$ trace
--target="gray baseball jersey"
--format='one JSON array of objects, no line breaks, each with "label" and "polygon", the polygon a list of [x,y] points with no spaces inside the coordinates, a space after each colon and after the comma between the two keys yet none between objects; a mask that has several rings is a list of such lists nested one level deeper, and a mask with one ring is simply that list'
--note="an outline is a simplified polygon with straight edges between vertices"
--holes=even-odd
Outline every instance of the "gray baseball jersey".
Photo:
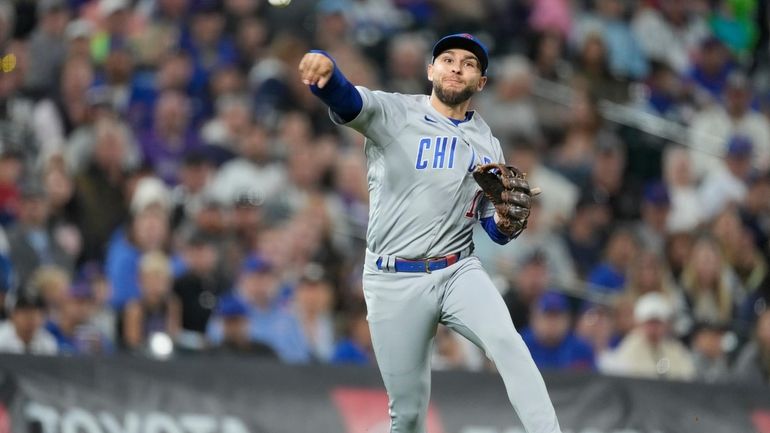
[{"label": "gray baseball jersey", "polygon": [[[478,163],[504,162],[500,144],[477,112],[469,120],[456,125],[433,108],[427,95],[406,95],[374,91],[358,86],[363,102],[362,111],[355,119],[345,124],[365,135],[370,197],[370,217],[366,243],[371,251],[384,254],[395,254],[405,258],[421,258],[445,255],[461,251],[472,244],[472,229],[479,216],[492,216],[494,209],[482,196],[480,189],[470,173]],[[483,212],[477,212],[481,202],[484,207]]]},{"label": "gray baseball jersey", "polygon": [[[377,264],[386,256],[414,259],[442,256],[468,250],[472,243],[473,226],[480,218],[494,215],[494,207],[485,200],[471,173],[477,163],[504,162],[500,144],[477,113],[457,125],[433,108],[427,95],[400,95],[358,87],[364,106],[356,118],[344,124],[365,134],[370,198],[370,215],[363,283],[373,347],[389,398],[391,433],[425,433],[425,421],[430,393],[430,355],[437,324],[442,323],[475,343],[494,361],[505,383],[510,401],[528,433],[560,433],[558,422],[544,383],[522,339],[515,329],[502,298],[475,256],[467,256],[445,268],[423,273],[383,272]],[[334,122],[343,123],[332,113]]]}]

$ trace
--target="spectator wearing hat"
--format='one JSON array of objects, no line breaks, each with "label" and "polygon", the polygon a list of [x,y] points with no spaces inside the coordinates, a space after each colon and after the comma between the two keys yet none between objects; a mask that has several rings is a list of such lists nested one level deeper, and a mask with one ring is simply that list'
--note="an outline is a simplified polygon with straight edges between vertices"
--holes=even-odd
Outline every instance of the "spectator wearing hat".
[{"label": "spectator wearing hat", "polygon": [[[295,315],[281,306],[277,299],[280,281],[276,271],[272,264],[259,256],[252,255],[243,260],[236,283],[234,294],[240,297],[248,306],[249,332],[250,338],[255,341],[260,341],[273,347],[282,361],[290,363],[305,363],[311,361],[311,348],[303,332],[301,323]],[[218,344],[222,339],[222,320],[213,320],[208,323],[207,336],[213,344]]]},{"label": "spectator wearing hat", "polygon": [[728,206],[742,204],[747,194],[747,181],[752,169],[752,159],[754,144],[747,136],[733,136],[726,144],[726,154],[723,166],[715,168],[705,176],[698,191],[700,202],[700,207],[703,213],[704,221],[709,221],[717,216],[719,212]]},{"label": "spectator wearing hat", "polygon": [[55,86],[59,81],[58,76],[65,59],[67,51],[64,35],[70,16],[69,9],[66,0],[38,0],[37,5],[37,24],[31,36],[28,44],[29,62],[29,68],[24,78],[24,85],[27,90],[38,96],[51,96],[57,90]]},{"label": "spectator wearing hat", "polygon": [[635,225],[634,230],[636,237],[640,242],[642,248],[652,251],[657,254],[662,254],[664,250],[665,239],[667,232],[667,223],[670,212],[671,204],[669,192],[665,184],[659,181],[652,181],[646,185],[643,191],[641,210],[641,220]]},{"label": "spectator wearing hat", "polygon": [[9,314],[10,319],[0,323],[0,352],[21,354],[52,355],[57,354],[57,343],[53,336],[44,328],[45,308],[43,301],[39,296],[29,295],[22,292],[13,304]]},{"label": "spectator wearing hat", "polygon": [[589,285],[589,289],[596,292],[613,293],[617,293],[623,290],[626,284],[628,272],[638,251],[638,242],[632,231],[625,227],[619,227],[610,235],[605,248],[603,260],[590,271],[587,278]]},{"label": "spectator wearing hat", "polygon": [[35,270],[42,265],[57,265],[70,272],[74,264],[74,257],[68,255],[48,226],[49,212],[49,200],[43,185],[31,180],[22,185],[19,210],[19,218],[8,233],[8,238],[10,245],[10,258],[19,286],[24,287]]},{"label": "spectator wearing hat", "polygon": [[132,26],[136,24],[133,15],[133,11],[128,0],[99,0],[95,2],[96,17],[100,24],[100,30],[93,35],[91,46],[91,56],[94,62],[99,65],[103,64],[114,46],[124,46],[129,43],[129,39],[133,30]]},{"label": "spectator wearing hat", "polygon": [[748,384],[770,384],[770,309],[766,309],[758,318],[754,327],[752,340],[742,348],[735,361],[732,367],[733,379],[741,383]]},{"label": "spectator wearing hat", "polygon": [[195,214],[203,204],[213,176],[216,170],[211,160],[200,152],[192,151],[183,157],[178,175],[179,183],[171,190],[172,212],[172,228],[176,229],[193,219]]},{"label": "spectator wearing hat", "polygon": [[696,371],[691,354],[685,346],[670,335],[669,329],[673,311],[668,299],[660,293],[649,293],[644,295],[636,301],[633,316],[636,324],[632,331],[624,337],[617,348],[600,366],[600,370],[605,373],[650,378],[682,380],[691,380],[695,378]]},{"label": "spectator wearing hat", "polygon": [[612,305],[598,302],[588,301],[583,301],[574,326],[574,332],[577,337],[584,341],[591,347],[596,365],[601,365],[604,359],[617,345],[622,337],[617,329],[616,322]]},{"label": "spectator wearing hat", "polygon": [[249,306],[236,295],[224,295],[217,303],[214,315],[221,323],[222,331],[221,341],[211,347],[210,353],[217,354],[237,355],[261,357],[277,359],[276,351],[269,345],[263,342],[253,340],[250,335]]},{"label": "spectator wearing hat", "polygon": [[590,370],[595,369],[595,364],[593,350],[589,344],[573,334],[571,327],[571,316],[569,302],[565,296],[556,292],[546,292],[534,304],[529,327],[521,333],[523,339],[529,349],[536,364],[541,369]]},{"label": "spectator wearing hat", "polygon": [[745,137],[753,146],[749,155],[750,165],[759,170],[767,170],[770,166],[770,123],[762,114],[752,109],[752,83],[749,77],[742,73],[735,71],[728,76],[722,98],[722,104],[713,104],[706,107],[696,114],[690,123],[689,138],[693,167],[698,178],[706,177],[722,164],[721,158],[729,153],[729,146],[724,146],[735,136]]},{"label": "spectator wearing hat", "polygon": [[68,355],[87,355],[110,354],[115,350],[111,341],[96,328],[90,324],[95,305],[91,287],[84,281],[78,281],[72,285],[59,307],[56,314],[52,315],[46,323],[45,327],[57,341],[58,353]]}]

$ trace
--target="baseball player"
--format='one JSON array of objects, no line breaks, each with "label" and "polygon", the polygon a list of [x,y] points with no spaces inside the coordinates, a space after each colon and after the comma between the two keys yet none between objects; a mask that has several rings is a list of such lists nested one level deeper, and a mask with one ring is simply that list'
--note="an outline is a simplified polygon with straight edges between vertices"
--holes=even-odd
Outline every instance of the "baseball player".
[{"label": "baseball player", "polygon": [[[504,381],[510,401],[528,433],[560,433],[560,428],[543,380],[519,334],[515,330],[503,300],[473,252],[472,227],[480,222],[494,242],[506,244],[526,227],[531,191],[523,177],[505,177],[492,194],[473,179],[487,163],[504,163],[501,146],[479,114],[468,110],[471,96],[485,88],[488,57],[486,47],[471,34],[455,34],[440,39],[433,48],[427,76],[434,86],[430,95],[407,95],[375,91],[350,84],[328,53],[314,50],[304,55],[299,65],[300,78],[329,108],[333,122],[352,128],[365,136],[370,206],[363,284],[372,339],[377,361],[389,398],[391,433],[424,433],[430,390],[430,353],[438,323],[444,324],[479,346],[494,361]],[[499,180],[501,169],[486,170]]]}]

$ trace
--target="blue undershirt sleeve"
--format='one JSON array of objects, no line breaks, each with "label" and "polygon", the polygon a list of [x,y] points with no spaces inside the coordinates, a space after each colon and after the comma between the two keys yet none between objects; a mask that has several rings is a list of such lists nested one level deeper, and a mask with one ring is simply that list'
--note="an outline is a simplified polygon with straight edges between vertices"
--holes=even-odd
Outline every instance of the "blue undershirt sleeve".
[{"label": "blue undershirt sleeve", "polygon": [[363,108],[363,103],[361,95],[352,83],[350,83],[337,66],[333,58],[327,52],[320,50],[311,50],[312,53],[322,54],[331,59],[334,64],[334,70],[330,79],[323,89],[315,85],[309,86],[312,93],[318,97],[337,115],[344,121],[348,122],[356,118]]},{"label": "blue undershirt sleeve", "polygon": [[490,217],[482,218],[481,217],[480,221],[484,229],[492,240],[497,244],[504,245],[511,241],[512,238],[509,237],[500,231],[495,221],[493,216]]}]

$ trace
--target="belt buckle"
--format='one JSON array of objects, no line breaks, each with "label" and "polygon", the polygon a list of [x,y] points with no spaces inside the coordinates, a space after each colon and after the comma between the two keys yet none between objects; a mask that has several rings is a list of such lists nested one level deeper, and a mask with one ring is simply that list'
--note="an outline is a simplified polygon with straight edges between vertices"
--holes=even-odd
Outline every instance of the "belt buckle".
[{"label": "belt buckle", "polygon": [[425,272],[430,274],[431,273],[432,273],[429,267],[430,261],[432,259],[426,259],[425,258],[424,263]]}]

